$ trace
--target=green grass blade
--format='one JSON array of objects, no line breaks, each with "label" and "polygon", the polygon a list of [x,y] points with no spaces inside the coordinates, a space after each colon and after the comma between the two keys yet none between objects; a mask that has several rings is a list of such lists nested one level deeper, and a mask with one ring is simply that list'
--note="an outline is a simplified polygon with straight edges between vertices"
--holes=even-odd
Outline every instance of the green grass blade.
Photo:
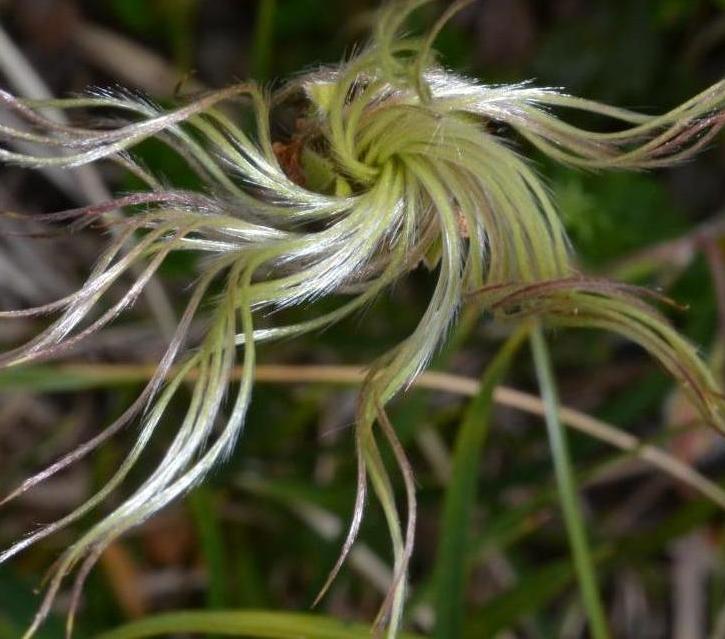
[{"label": "green grass blade", "polygon": [[[371,639],[371,629],[367,626],[343,622],[319,615],[253,610],[241,611],[217,611],[181,612],[159,615],[128,624],[100,635],[97,639],[138,639],[163,635],[182,633],[200,634],[204,636],[211,634],[241,637],[253,637],[257,639]],[[402,633],[399,639],[423,639],[417,635]]]},{"label": "green grass blade", "polygon": [[228,580],[226,551],[222,532],[218,522],[219,516],[214,504],[213,494],[208,488],[201,486],[189,495],[188,501],[196,527],[205,563],[209,586],[207,592],[207,606],[212,609],[219,609],[229,605]]},{"label": "green grass blade", "polygon": [[581,590],[583,604],[589,620],[591,633],[594,639],[608,639],[610,635],[598,588],[594,564],[586,534],[583,516],[581,512],[574,473],[567,442],[566,432],[559,419],[559,405],[551,362],[541,326],[537,323],[531,333],[531,343],[535,366],[543,400],[546,408],[545,418],[562,510],[571,549],[572,558]]},{"label": "green grass blade", "polygon": [[276,6],[276,0],[259,0],[257,11],[258,11],[255,23],[252,46],[252,76],[259,81],[268,80],[271,65],[274,35],[274,21]]},{"label": "green grass blade", "polygon": [[[526,616],[542,610],[558,597],[562,596],[575,581],[576,576],[572,562],[568,558],[564,560],[558,559],[543,565],[529,566],[522,572],[522,576],[514,587],[493,597],[468,618],[463,635],[464,639],[478,639],[482,637],[494,637],[505,630],[513,628]],[[703,526],[717,511],[715,506],[704,500],[686,503],[656,528],[614,543],[607,542],[599,545],[592,552],[593,561],[602,573],[610,571],[618,565],[632,566],[662,552],[673,541]]]},{"label": "green grass blade", "polygon": [[465,605],[465,588],[469,570],[466,559],[470,548],[470,526],[471,512],[476,502],[476,481],[481,449],[487,434],[494,390],[508,369],[511,359],[527,334],[527,327],[521,326],[507,341],[485,371],[481,379],[481,390],[470,403],[466,411],[456,439],[451,481],[446,493],[440,542],[435,570],[435,599],[436,621],[435,636],[440,639],[461,636],[463,626]]}]

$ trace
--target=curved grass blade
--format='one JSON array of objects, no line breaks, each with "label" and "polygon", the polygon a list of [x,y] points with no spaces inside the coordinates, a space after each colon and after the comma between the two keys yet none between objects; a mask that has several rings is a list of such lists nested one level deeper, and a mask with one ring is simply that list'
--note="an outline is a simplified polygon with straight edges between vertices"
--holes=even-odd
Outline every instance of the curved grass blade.
[{"label": "curved grass blade", "polygon": [[[138,639],[178,633],[190,633],[205,636],[212,632],[217,635],[241,637],[254,637],[260,639],[370,639],[371,631],[369,627],[358,624],[348,623],[318,615],[298,613],[288,613],[253,610],[244,611],[180,612],[160,615],[132,623],[102,634],[97,639]],[[419,635],[401,633],[398,639],[424,639]]]},{"label": "curved grass blade", "polygon": [[436,615],[435,638],[444,639],[461,635],[464,620],[465,598],[465,587],[468,574],[468,557],[471,513],[476,501],[476,481],[481,449],[486,438],[495,389],[508,369],[513,356],[528,333],[528,325],[521,325],[503,346],[485,371],[481,379],[480,389],[467,408],[456,440],[451,481],[446,493],[441,534],[435,570],[435,605]]}]

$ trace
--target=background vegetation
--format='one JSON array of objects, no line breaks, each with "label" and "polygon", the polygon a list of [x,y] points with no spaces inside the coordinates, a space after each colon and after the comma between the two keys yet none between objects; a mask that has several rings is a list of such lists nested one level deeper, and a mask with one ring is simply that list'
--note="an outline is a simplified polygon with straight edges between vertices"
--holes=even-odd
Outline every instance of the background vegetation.
[{"label": "background vegetation", "polygon": [[[233,458],[200,489],[108,550],[86,588],[77,636],[88,637],[151,613],[189,608],[306,610],[335,560],[353,501],[355,473],[351,427],[355,405],[355,384],[314,381],[314,369],[298,368],[287,382],[260,382],[245,433]],[[366,37],[374,2],[319,0],[0,0],[0,21],[56,95],[116,84],[146,92],[161,101],[203,85],[217,87],[249,75],[269,82],[323,62],[336,62]],[[710,0],[481,0],[459,15],[443,32],[437,46],[446,65],[491,83],[530,79],[585,97],[653,113],[666,110],[721,78],[725,64],[725,2]],[[589,433],[571,434],[598,569],[616,637],[725,637],[725,570],[721,511],[711,501]],[[675,169],[639,174],[591,174],[554,167],[533,155],[555,193],[584,270],[662,288],[685,307],[671,319],[720,366],[725,335],[725,285],[723,223],[725,148],[721,138],[697,160]],[[496,404],[476,465],[476,502],[466,512],[470,526],[454,540],[470,573],[465,594],[464,637],[580,637],[583,618],[555,496],[550,457],[541,419],[519,406]],[[142,301],[134,311],[72,353],[70,367],[42,366],[0,374],[0,495],[90,435],[129,405],[163,343]],[[551,338],[562,403],[665,448],[673,459],[693,464],[718,484],[725,480],[725,439],[692,424],[694,416],[670,382],[641,351],[608,334],[565,331]],[[413,460],[421,503],[408,626],[424,635],[432,634],[432,612],[446,605],[434,579],[448,568],[438,561],[445,498],[451,498],[453,461],[461,426],[478,417],[469,404],[470,383],[457,379],[446,392],[414,389],[394,403],[390,415]],[[431,276],[422,268],[356,317],[313,337],[259,348],[262,364],[365,365],[412,330],[430,293]],[[43,303],[74,290],[104,242],[102,232],[36,239],[9,235],[18,224],[0,220],[0,309]],[[81,501],[123,457],[133,433],[126,433],[96,455],[0,510],[0,548],[42,521],[51,521]],[[389,570],[389,543],[381,512],[371,506],[363,528],[362,543],[320,608],[331,617],[367,622],[374,617]],[[60,533],[0,569],[0,638],[17,638],[39,601],[32,592],[57,554],[88,522]],[[464,312],[458,330],[433,367],[477,380],[501,343],[501,327]],[[44,175],[18,169],[0,169],[0,209],[30,212],[57,210],[77,204],[80,179],[61,189]],[[196,268],[193,259],[174,258],[164,269],[164,283],[174,300],[183,300]],[[149,166],[193,187],[193,178],[159,146],[145,144],[140,152]],[[525,349],[518,354],[505,383],[535,393],[531,359]],[[0,345],[4,349],[37,332],[39,321],[0,323]],[[132,190],[134,181],[109,167],[100,167],[104,180],[114,191]],[[39,637],[60,637],[65,597]],[[418,14],[419,26],[428,25],[442,4]]]}]

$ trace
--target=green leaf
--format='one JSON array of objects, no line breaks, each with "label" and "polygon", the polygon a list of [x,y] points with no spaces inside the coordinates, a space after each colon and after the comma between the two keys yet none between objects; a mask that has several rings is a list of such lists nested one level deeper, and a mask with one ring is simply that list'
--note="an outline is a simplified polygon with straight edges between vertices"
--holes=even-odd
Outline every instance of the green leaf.
[{"label": "green leaf", "polygon": [[[371,628],[362,625],[344,622],[318,615],[250,610],[245,611],[181,612],[155,616],[131,623],[100,635],[97,639],[135,639],[169,634],[186,633],[202,634],[206,637],[210,632],[219,635],[243,637],[253,637],[257,639],[371,639]],[[402,633],[399,639],[423,639],[417,635]]]}]

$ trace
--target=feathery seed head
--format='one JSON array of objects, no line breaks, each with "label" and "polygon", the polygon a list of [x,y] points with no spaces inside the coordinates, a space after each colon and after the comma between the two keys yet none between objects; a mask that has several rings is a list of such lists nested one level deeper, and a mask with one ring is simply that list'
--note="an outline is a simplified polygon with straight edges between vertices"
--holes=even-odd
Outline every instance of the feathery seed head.
[{"label": "feathery seed head", "polygon": [[[449,10],[425,40],[399,35],[408,13],[423,3],[419,0],[384,8],[370,45],[346,63],[299,76],[270,96],[251,82],[204,94],[168,112],[145,99],[123,92],[94,91],[89,96],[53,102],[58,108],[112,111],[125,115],[126,123],[115,127],[79,128],[48,121],[38,110],[42,105],[0,91],[0,105],[29,123],[28,130],[0,127],[2,139],[35,144],[52,152],[35,155],[0,147],[0,160],[28,167],[73,167],[104,159],[118,163],[146,181],[149,190],[82,208],[34,218],[74,229],[86,227],[116,209],[134,208],[119,224],[121,229],[77,293],[36,309],[0,313],[5,318],[55,313],[58,317],[33,340],[0,356],[2,367],[57,355],[108,324],[133,303],[172,251],[194,251],[207,255],[157,372],[131,407],[103,432],[20,486],[10,497],[16,496],[92,451],[134,419],[141,423],[136,443],[108,483],[73,513],[33,533],[0,554],[0,562],[88,513],[124,482],[163,419],[167,407],[191,371],[195,381],[185,416],[157,469],[116,508],[66,550],[54,570],[44,603],[27,635],[37,630],[65,576],[77,568],[77,590],[104,547],[194,486],[231,453],[243,427],[254,378],[255,349],[259,343],[316,330],[355,312],[394,282],[423,263],[437,270],[437,283],[417,328],[408,338],[373,364],[361,392],[356,433],[359,466],[358,491],[351,527],[333,578],[358,533],[369,480],[385,512],[395,553],[395,580],[380,616],[394,636],[400,623],[407,566],[412,549],[415,508],[412,474],[384,411],[385,404],[426,366],[464,300],[501,319],[536,316],[561,325],[599,327],[620,333],[645,347],[685,387],[705,420],[721,428],[724,399],[695,351],[647,302],[644,290],[578,275],[561,221],[547,189],[513,142],[528,144],[566,165],[594,169],[646,169],[684,160],[707,144],[725,123],[725,83],[719,83],[662,117],[647,116],[524,84],[488,87],[436,65],[429,49]],[[132,147],[154,136],[179,154],[207,185],[204,193],[168,187],[132,159]],[[336,292],[342,298],[337,309],[300,323],[258,328],[256,318],[261,309],[301,305]],[[377,447],[380,433],[394,451],[408,490],[407,526],[403,527],[396,509],[392,484]],[[576,109],[619,121],[625,128],[615,133],[586,132],[559,119],[554,110]],[[192,354],[183,350],[191,323],[217,284],[208,330]],[[272,140],[269,112],[284,106],[296,111],[295,129],[289,139]],[[135,267],[135,280],[120,300],[108,302],[96,320],[87,318],[105,301],[111,286]],[[222,420],[232,370],[241,358],[243,378]],[[239,108],[251,110],[257,123],[252,136],[236,125]],[[493,132],[505,124],[511,139]]]}]

